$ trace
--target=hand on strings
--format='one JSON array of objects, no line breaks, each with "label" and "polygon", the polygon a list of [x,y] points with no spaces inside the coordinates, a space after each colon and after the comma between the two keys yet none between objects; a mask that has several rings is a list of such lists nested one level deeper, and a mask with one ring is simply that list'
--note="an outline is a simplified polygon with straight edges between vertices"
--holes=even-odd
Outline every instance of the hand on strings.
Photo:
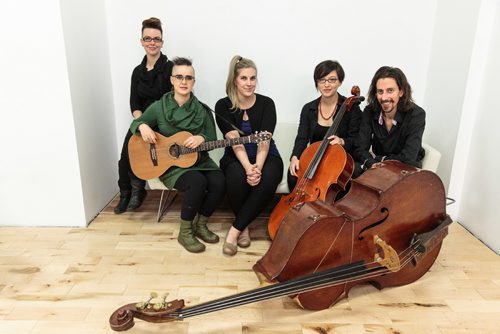
[{"label": "hand on strings", "polygon": [[186,139],[182,145],[188,148],[193,149],[197,147],[202,144],[205,140],[203,136],[198,135],[192,136],[191,136]]},{"label": "hand on strings", "polygon": [[299,169],[299,164],[300,160],[295,156],[293,156],[290,161],[289,171],[292,176],[298,177],[297,173]]},{"label": "hand on strings", "polygon": [[330,145],[338,144],[342,146],[346,145],[344,139],[341,138],[335,135],[333,135],[329,137],[328,138],[330,142]]},{"label": "hand on strings", "polygon": [[155,132],[146,124],[144,123],[140,125],[139,126],[138,128],[141,134],[143,141],[147,143],[152,143],[156,144],[156,142],[157,140]]}]

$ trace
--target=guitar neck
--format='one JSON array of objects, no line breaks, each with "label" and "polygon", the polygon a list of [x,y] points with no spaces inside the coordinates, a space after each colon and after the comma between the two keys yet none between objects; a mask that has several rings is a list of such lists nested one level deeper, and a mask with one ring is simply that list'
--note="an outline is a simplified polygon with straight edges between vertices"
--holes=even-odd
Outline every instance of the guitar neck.
[{"label": "guitar neck", "polygon": [[248,136],[229,139],[217,140],[213,141],[205,142],[193,149],[181,146],[180,154],[184,154],[196,152],[209,151],[214,149],[243,144],[255,142],[252,135]]}]

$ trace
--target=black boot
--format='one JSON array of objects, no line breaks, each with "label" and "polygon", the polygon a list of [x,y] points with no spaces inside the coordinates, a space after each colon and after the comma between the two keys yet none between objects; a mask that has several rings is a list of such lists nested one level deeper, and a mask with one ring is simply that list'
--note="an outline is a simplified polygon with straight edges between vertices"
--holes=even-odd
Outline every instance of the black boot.
[{"label": "black boot", "polygon": [[144,189],[145,185],[145,181],[141,180],[131,180],[132,190],[130,201],[128,205],[127,210],[131,211],[135,210],[141,206],[143,202],[147,195],[147,191]]},{"label": "black boot", "polygon": [[131,198],[131,191],[129,190],[121,190],[120,193],[120,199],[118,204],[114,209],[114,213],[116,214],[120,214],[126,211],[127,209],[127,207]]}]

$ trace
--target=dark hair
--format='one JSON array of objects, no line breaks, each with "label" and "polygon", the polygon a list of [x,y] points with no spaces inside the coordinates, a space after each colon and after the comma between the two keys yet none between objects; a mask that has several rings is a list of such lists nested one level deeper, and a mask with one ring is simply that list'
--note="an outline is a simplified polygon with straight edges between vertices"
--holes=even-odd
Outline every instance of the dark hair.
[{"label": "dark hair", "polygon": [[190,59],[182,57],[177,57],[172,60],[174,66],[192,66],[192,62]]},{"label": "dark hair", "polygon": [[412,108],[414,104],[412,96],[412,90],[410,85],[405,75],[400,69],[395,67],[384,66],[379,68],[372,79],[368,93],[368,97],[367,101],[372,107],[375,111],[381,111],[381,106],[377,98],[377,89],[376,84],[379,79],[390,78],[394,79],[398,85],[398,89],[403,92],[403,96],[399,99],[398,104],[398,109],[396,110],[406,111]]},{"label": "dark hair", "polygon": [[341,65],[336,61],[329,60],[325,60],[318,64],[315,68],[313,78],[314,76],[314,79],[315,87],[318,88],[318,80],[322,78],[327,75],[333,71],[336,71],[339,81],[342,83],[345,77],[345,74],[343,69]]},{"label": "dark hair", "polygon": [[160,20],[158,18],[152,17],[148,19],[147,19],[142,22],[142,26],[141,33],[143,33],[144,29],[149,28],[160,30],[163,36],[163,33],[161,25],[162,25]]}]

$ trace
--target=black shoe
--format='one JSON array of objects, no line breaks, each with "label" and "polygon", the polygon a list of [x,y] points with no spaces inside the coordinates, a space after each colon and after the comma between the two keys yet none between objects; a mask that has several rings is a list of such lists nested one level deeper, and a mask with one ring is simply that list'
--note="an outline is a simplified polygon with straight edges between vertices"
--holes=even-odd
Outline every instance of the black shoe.
[{"label": "black shoe", "polygon": [[142,204],[147,195],[147,191],[143,189],[142,190],[132,191],[132,193],[127,209],[128,211],[132,211],[138,209]]},{"label": "black shoe", "polygon": [[131,198],[131,191],[129,190],[123,190],[125,191],[120,191],[120,199],[118,204],[114,209],[114,213],[116,214],[120,214],[126,211]]}]

